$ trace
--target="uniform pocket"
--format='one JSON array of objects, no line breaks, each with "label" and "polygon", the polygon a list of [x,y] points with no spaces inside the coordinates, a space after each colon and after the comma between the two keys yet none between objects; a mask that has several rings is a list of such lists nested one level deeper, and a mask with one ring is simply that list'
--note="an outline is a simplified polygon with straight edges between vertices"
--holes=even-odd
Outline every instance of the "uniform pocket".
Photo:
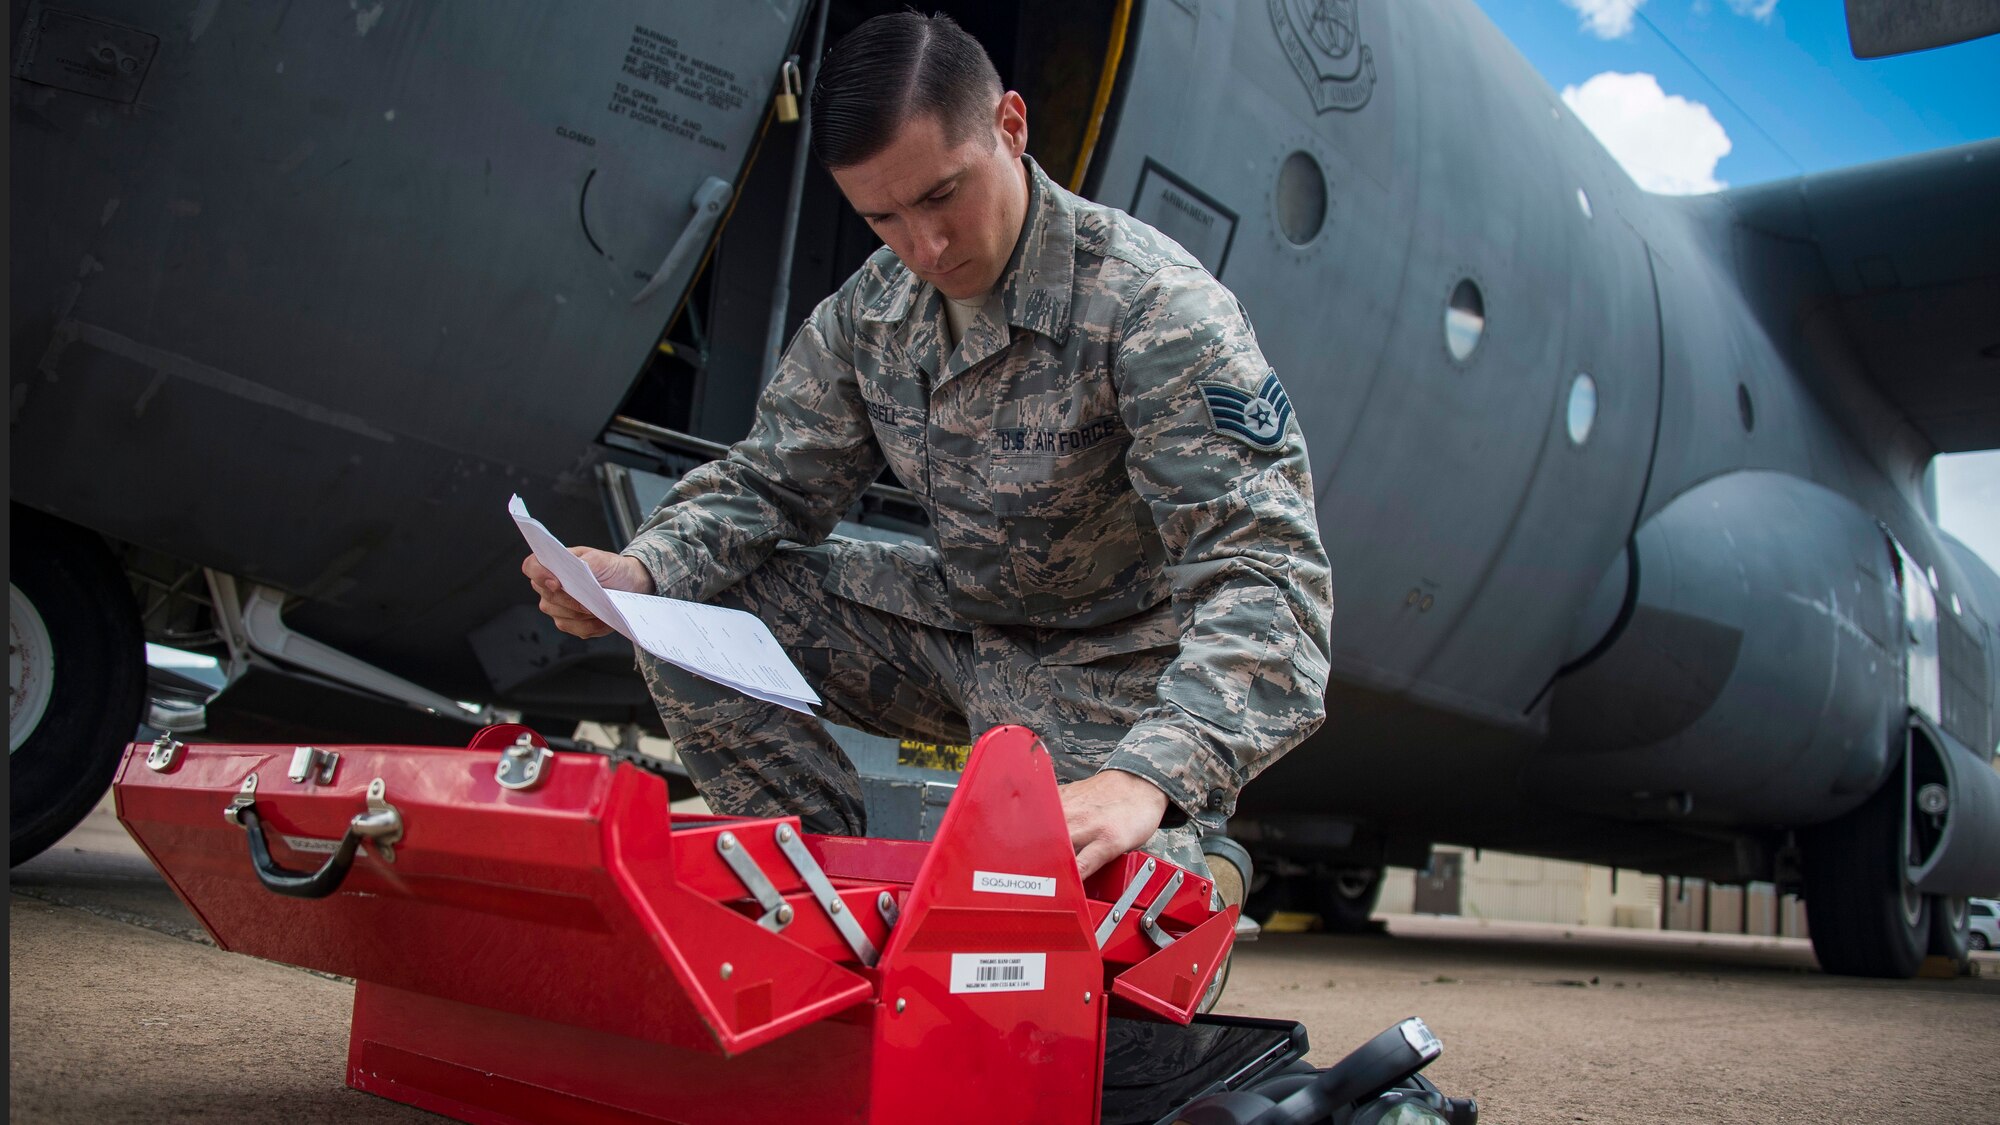
[{"label": "uniform pocket", "polygon": [[1122,426],[1113,417],[1070,430],[1003,429],[995,432],[996,447],[989,462],[988,481],[993,513],[1003,518],[1032,517],[1056,520],[1090,511],[1092,502],[1107,488],[1124,485]]},{"label": "uniform pocket", "polygon": [[911,543],[888,543],[833,536],[812,551],[819,553],[823,564],[822,588],[837,597],[918,623],[960,632],[969,631],[969,624],[946,609],[948,602],[937,553],[926,545]]}]

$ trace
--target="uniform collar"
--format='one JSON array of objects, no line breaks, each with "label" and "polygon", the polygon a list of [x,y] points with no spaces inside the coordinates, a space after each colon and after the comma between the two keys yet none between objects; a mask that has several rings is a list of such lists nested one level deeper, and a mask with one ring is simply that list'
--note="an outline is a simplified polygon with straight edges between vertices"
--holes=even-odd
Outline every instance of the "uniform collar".
[{"label": "uniform collar", "polygon": [[[1050,180],[1032,157],[1024,156],[1030,195],[1022,231],[1000,284],[1007,323],[1044,335],[1060,345],[1068,338],[1074,276],[1076,209],[1074,199]],[[914,273],[898,263],[896,279],[861,314],[863,319],[886,323],[905,322],[915,310],[935,320],[942,298],[933,285],[919,280]]]}]

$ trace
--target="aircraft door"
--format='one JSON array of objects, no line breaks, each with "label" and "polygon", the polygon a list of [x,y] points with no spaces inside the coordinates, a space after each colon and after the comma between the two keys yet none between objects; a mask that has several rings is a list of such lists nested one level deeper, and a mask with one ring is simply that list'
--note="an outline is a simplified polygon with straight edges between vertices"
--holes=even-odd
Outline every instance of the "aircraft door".
[{"label": "aircraft door", "polygon": [[[786,52],[803,27],[804,0],[745,7],[723,0],[565,4],[511,0],[344,5],[197,5],[193,15],[131,0],[88,0],[64,9],[28,5],[16,96],[34,124],[13,134],[14,271],[15,441],[15,498],[119,539],[298,592],[352,594],[358,608],[329,626],[374,636],[426,613],[431,634],[446,629],[434,608],[463,584],[439,571],[439,557],[489,559],[516,546],[497,506],[510,490],[549,496],[588,459],[693,279],[761,133]],[[144,47],[127,82],[91,84],[90,50],[111,35]],[[200,450],[162,473],[160,450]]]}]

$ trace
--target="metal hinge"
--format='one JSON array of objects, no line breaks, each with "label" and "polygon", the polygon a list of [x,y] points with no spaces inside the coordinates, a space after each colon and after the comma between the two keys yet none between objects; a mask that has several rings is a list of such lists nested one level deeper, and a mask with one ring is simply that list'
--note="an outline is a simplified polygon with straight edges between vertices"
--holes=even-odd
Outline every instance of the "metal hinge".
[{"label": "metal hinge", "polygon": [[873,967],[878,959],[877,951],[792,826],[788,823],[777,825],[774,835],[777,845],[813,894],[849,947],[862,964]]},{"label": "metal hinge", "polygon": [[1157,860],[1149,857],[1145,861],[1140,870],[1129,880],[1110,911],[1101,922],[1096,932],[1096,941],[1099,948],[1103,947],[1126,913],[1130,909],[1157,868]]},{"label": "metal hinge", "polygon": [[773,932],[781,931],[793,920],[794,912],[733,833],[725,831],[718,836],[716,845],[718,853],[763,909],[763,913],[757,920],[758,924]]},{"label": "metal hinge", "polygon": [[1158,919],[1182,884],[1185,877],[1185,871],[1177,869],[1141,918],[1140,927],[1158,947],[1164,948],[1176,940],[1157,925]]}]

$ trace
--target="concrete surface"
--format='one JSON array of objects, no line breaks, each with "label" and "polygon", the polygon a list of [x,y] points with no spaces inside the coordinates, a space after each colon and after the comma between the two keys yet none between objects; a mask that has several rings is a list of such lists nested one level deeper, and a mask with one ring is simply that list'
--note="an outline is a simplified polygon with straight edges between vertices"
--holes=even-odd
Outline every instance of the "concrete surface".
[{"label": "concrete surface", "polygon": [[[1845,1121],[1915,1123],[2000,1121],[2000,954],[1976,955],[1982,976],[1952,981],[1869,982],[1818,974],[1805,941],[1389,916],[1390,938],[1275,935],[1240,952],[1222,1010],[1304,1022],[1321,1065],[1406,1015],[1423,1015],[1447,1046],[1429,1073],[1449,1094],[1478,1096],[1486,1123],[1683,1122],[1717,1125]],[[11,1122],[413,1122],[443,1119],[343,1087],[350,985],[335,979],[215,950],[104,807],[52,851],[13,871],[10,905]]]}]

